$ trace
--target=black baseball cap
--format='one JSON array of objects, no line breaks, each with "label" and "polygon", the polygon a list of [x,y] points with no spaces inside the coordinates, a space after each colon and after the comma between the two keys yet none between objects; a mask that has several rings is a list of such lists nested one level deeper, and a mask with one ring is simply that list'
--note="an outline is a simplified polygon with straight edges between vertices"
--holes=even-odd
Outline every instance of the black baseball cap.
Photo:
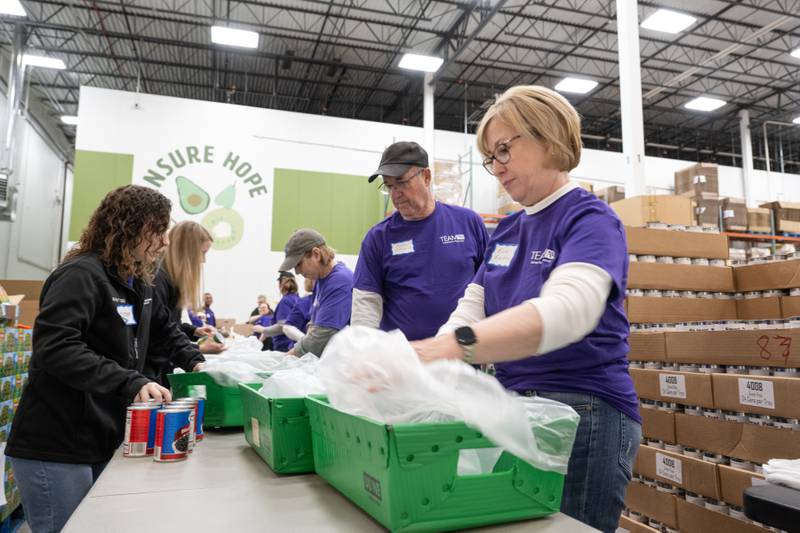
[{"label": "black baseball cap", "polygon": [[400,141],[393,144],[386,148],[382,155],[379,167],[368,179],[369,183],[373,181],[379,176],[397,177],[402,176],[410,167],[416,167],[427,168],[429,165],[428,154],[417,142]]}]

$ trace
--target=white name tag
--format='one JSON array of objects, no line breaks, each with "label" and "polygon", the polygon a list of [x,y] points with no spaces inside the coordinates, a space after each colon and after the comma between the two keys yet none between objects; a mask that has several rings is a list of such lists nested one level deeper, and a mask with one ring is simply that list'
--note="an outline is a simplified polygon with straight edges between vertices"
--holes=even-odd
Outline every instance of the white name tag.
[{"label": "white name tag", "polygon": [[413,240],[404,241],[391,244],[392,250],[392,255],[400,255],[412,253],[414,252]]},{"label": "white name tag", "polygon": [[770,409],[776,409],[773,385],[772,381],[738,378],[739,392],[739,403],[743,405],[747,405]]},{"label": "white name tag", "polygon": [[656,452],[656,469],[657,475],[663,478],[668,479],[678,484],[682,484],[682,461],[673,457]]},{"label": "white name tag", "polygon": [[137,323],[134,317],[133,305],[128,304],[124,305],[119,303],[116,308],[118,313],[123,320],[126,325],[136,325]]},{"label": "white name tag", "polygon": [[495,266],[508,267],[512,260],[519,245],[511,245],[497,244],[488,262],[488,264]]},{"label": "white name tag", "polygon": [[666,397],[686,399],[686,393],[685,376],[676,374],[659,374],[660,386],[660,395]]}]

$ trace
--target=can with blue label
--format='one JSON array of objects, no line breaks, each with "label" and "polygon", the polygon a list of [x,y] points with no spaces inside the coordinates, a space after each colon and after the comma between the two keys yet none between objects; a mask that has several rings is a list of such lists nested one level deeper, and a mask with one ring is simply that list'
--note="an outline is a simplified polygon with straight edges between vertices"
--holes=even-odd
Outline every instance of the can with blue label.
[{"label": "can with blue label", "polygon": [[154,453],[154,460],[158,462],[169,462],[185,460],[188,455],[192,429],[193,409],[184,407],[172,407],[158,410],[156,416],[156,427]]},{"label": "can with blue label", "polygon": [[193,422],[192,431],[189,448],[189,452],[192,453],[198,439],[198,431],[202,432],[202,428],[200,427],[199,404],[198,398],[179,398],[172,401],[169,405],[171,407],[175,406],[192,409],[192,420]]}]

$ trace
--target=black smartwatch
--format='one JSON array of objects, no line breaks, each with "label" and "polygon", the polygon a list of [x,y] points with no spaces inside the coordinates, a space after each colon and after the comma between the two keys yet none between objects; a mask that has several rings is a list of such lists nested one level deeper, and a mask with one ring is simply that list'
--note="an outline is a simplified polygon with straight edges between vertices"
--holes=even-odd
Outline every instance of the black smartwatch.
[{"label": "black smartwatch", "polygon": [[468,326],[463,326],[458,328],[454,331],[457,342],[461,347],[463,352],[463,360],[472,365],[475,352],[475,345],[477,342],[477,338],[472,328]]}]

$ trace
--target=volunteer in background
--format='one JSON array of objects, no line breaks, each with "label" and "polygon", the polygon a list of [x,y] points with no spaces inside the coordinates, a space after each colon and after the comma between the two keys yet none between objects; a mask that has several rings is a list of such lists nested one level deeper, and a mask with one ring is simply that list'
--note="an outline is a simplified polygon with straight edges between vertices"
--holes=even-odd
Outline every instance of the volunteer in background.
[{"label": "volunteer in background", "polygon": [[259,308],[259,306],[263,303],[267,303],[267,299],[265,295],[262,294],[257,296],[257,306],[251,311],[250,316],[251,317],[260,315]]},{"label": "volunteer in background", "polygon": [[132,401],[170,400],[170,392],[142,374],[149,347],[160,343],[185,360],[200,359],[200,353],[169,318],[164,305],[153,305],[152,286],[157,260],[166,243],[172,203],[153,188],[130,185],[113,190],[101,202],[76,245],[45,281],[40,298],[40,309],[34,325],[30,377],[17,410],[6,449],[22,499],[27,520],[35,533],[59,532],[123,440],[126,408]]},{"label": "volunteer in background", "polygon": [[410,341],[434,336],[440,326],[445,323],[481,264],[488,237],[481,217],[472,210],[435,201],[431,188],[431,172],[426,151],[416,142],[396,142],[384,151],[378,168],[368,181],[382,177],[382,187],[391,197],[396,212],[371,228],[362,242],[354,277],[352,325],[363,325],[388,331],[400,329]]},{"label": "volunteer in background", "polygon": [[278,271],[288,271],[294,269],[296,273],[315,281],[314,294],[310,315],[310,323],[306,336],[287,353],[300,356],[310,352],[320,357],[330,339],[340,330],[349,324],[352,303],[353,273],[347,266],[335,260],[335,251],[326,245],[324,237],[318,232],[312,229],[299,229],[290,237],[285,247],[285,258]]},{"label": "volunteer in background", "polygon": [[[174,321],[190,340],[200,337],[209,337],[215,333],[214,327],[207,325],[198,327],[193,324],[181,323],[181,309],[186,308],[199,308],[202,277],[202,268],[206,254],[214,240],[208,231],[200,224],[190,221],[184,221],[179,223],[170,230],[168,236],[169,243],[165,251],[161,267],[156,274],[154,284],[155,304],[166,306],[170,321]],[[191,360],[179,360],[174,358],[168,347],[157,345],[150,348],[144,370],[144,375],[168,387],[167,374],[172,372],[173,367],[179,367],[186,371],[199,370],[198,366],[205,360],[200,356]],[[210,338],[199,346],[202,353],[220,353],[225,345],[215,342]]]},{"label": "volunteer in background", "polygon": [[216,327],[216,321],[214,312],[211,308],[211,304],[213,303],[213,298],[212,294],[207,292],[203,296],[203,303],[204,305],[202,313],[202,317],[192,311],[195,307],[188,308],[188,314],[192,324],[197,327],[201,327],[205,325]]},{"label": "volunteer in background", "polygon": [[579,164],[581,148],[579,115],[564,97],[553,91],[539,86],[521,86],[508,89],[484,115],[477,133],[478,147],[485,157],[484,164],[514,200],[526,208],[502,220],[489,243],[483,264],[439,336],[413,344],[421,359],[462,358],[469,363],[495,363],[496,377],[505,387],[524,395],[538,395],[571,405],[581,417],[565,483],[561,508],[564,513],[604,531],[615,532],[641,434],[638,402],[627,364],[629,324],[623,309],[628,263],[624,228],[614,212],[599,199],[570,182],[567,173]]},{"label": "volunteer in background", "polygon": [[[248,319],[246,323],[250,324],[269,325],[272,317],[273,311],[268,302],[265,296],[259,296],[259,302],[257,307]],[[270,321],[265,321],[264,317],[268,318]]]},{"label": "volunteer in background", "polygon": [[310,314],[314,296],[313,292],[315,285],[314,280],[308,278],[304,278],[304,288],[307,294],[299,299],[287,318],[283,328],[283,333],[293,341],[298,343],[306,334],[308,324],[310,320]]},{"label": "volunteer in background", "polygon": [[273,348],[272,338],[268,337],[261,339],[261,333],[264,328],[268,327],[272,324],[273,314],[267,303],[263,303],[259,305],[259,315],[252,317],[254,327],[252,336],[258,338],[262,343],[262,351],[272,350]]},{"label": "volunteer in background", "polygon": [[268,337],[272,337],[272,350],[286,352],[293,347],[294,342],[283,333],[283,327],[286,321],[299,299],[299,297],[297,293],[298,289],[295,277],[291,272],[280,272],[278,280],[279,290],[283,296],[276,307],[270,326],[265,327],[260,325],[254,326],[254,331],[261,334],[260,339],[263,343]]}]

